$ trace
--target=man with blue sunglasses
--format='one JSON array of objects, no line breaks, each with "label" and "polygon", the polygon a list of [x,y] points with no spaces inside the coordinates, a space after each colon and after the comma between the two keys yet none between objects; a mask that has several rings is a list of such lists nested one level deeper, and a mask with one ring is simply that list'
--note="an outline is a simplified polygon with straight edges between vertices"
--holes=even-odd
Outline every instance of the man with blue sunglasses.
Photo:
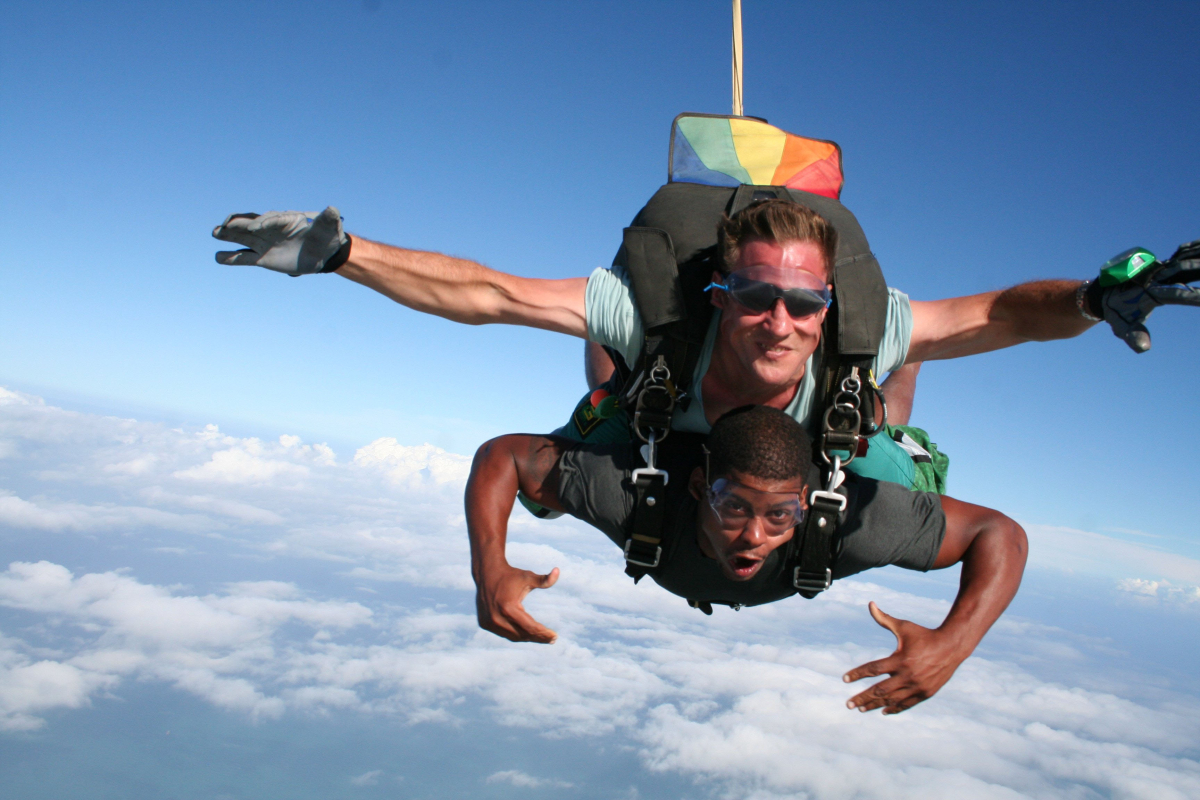
[{"label": "man with blue sunglasses", "polygon": [[[720,289],[728,293],[731,298],[740,305],[755,313],[772,312],[778,301],[782,301],[784,309],[793,320],[812,316],[829,307],[832,301],[832,291],[815,276],[810,280],[800,280],[801,285],[783,289],[790,276],[783,271],[764,266],[749,268],[726,275],[723,283],[711,282],[704,290]],[[796,277],[807,277],[810,273],[801,273]]]},{"label": "man with blue sunglasses", "polygon": [[[522,278],[443,254],[392,247],[345,233],[337,210],[331,207],[317,215],[294,212],[232,215],[212,232],[216,238],[240,244],[247,249],[217,253],[219,263],[254,265],[292,275],[334,271],[414,309],[468,324],[515,324],[573,335],[606,346],[633,363],[643,344],[643,326],[625,270],[599,268],[588,277],[551,280]],[[726,411],[747,403],[776,407],[811,427],[816,390],[811,361],[820,339],[824,307],[805,316],[828,283],[837,234],[824,219],[805,207],[775,199],[752,204],[723,223],[724,252],[710,292],[716,309],[693,381],[693,403],[672,418],[673,429],[703,433]],[[1075,337],[1102,319],[1137,352],[1150,347],[1144,321],[1156,306],[1166,304],[1200,305],[1200,290],[1184,285],[1200,276],[1200,244],[1191,243],[1162,265],[1150,257],[1105,269],[1096,281],[1046,280],[977,295],[926,302],[911,301],[903,293],[889,289],[885,329],[873,370],[878,377],[905,365],[982,353],[1029,341],[1044,341]],[[628,425],[610,422],[586,433],[590,440],[628,438]],[[887,455],[887,447],[874,447],[851,467],[869,465],[873,451]]]},{"label": "man with blue sunglasses", "polygon": [[[662,464],[672,475],[656,504],[663,506],[661,556],[647,574],[660,586],[711,615],[713,605],[750,606],[783,600],[795,594],[788,552],[807,513],[811,487],[819,485],[809,437],[795,420],[775,408],[753,406],[732,410],[715,423],[709,436],[675,433],[662,442]],[[862,665],[844,675],[846,682],[886,674],[890,677],[850,699],[850,708],[898,713],[935,694],[969,655],[1015,595],[1021,580],[1028,546],[1023,529],[1001,513],[929,492],[914,492],[890,483],[850,475],[837,492],[845,500],[833,547],[832,575],[835,580],[887,564],[923,571],[963,564],[959,593],[945,621],[934,630],[891,617],[871,603],[872,618],[897,636],[898,649],[889,657]],[[637,534],[638,491],[630,477],[641,464],[632,448],[614,443],[575,442],[559,437],[516,434],[486,442],[476,454],[465,498],[479,625],[509,640],[552,643],[557,635],[526,612],[522,601],[532,590],[551,588],[560,576],[557,568],[543,575],[509,565],[505,551],[507,524],[518,488],[544,507],[566,512],[604,532],[619,548]]]}]

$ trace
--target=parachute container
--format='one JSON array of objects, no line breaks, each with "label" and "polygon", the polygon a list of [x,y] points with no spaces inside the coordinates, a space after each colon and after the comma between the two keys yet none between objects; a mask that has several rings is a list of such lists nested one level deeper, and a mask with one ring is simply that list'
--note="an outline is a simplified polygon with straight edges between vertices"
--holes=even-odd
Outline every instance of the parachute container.
[{"label": "parachute container", "polygon": [[843,183],[840,149],[836,143],[797,136],[755,118],[697,114],[681,114],[673,121],[670,148],[669,181],[728,187],[743,185],[781,186],[838,200]]}]

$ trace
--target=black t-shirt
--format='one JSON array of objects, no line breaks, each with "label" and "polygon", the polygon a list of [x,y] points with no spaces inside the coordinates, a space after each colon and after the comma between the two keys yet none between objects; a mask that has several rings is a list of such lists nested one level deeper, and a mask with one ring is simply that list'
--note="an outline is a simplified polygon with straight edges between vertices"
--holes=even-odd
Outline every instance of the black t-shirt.
[{"label": "black t-shirt", "polygon": [[[945,534],[945,519],[938,493],[917,493],[893,483],[876,481],[847,473],[845,485],[848,503],[838,527],[832,575],[836,579],[888,564],[924,571],[932,567]],[[734,581],[724,577],[717,562],[703,554],[696,539],[697,502],[686,489],[693,466],[703,464],[697,447],[688,447],[684,436],[675,431],[665,443],[659,463],[670,473],[665,511],[663,564],[648,574],[664,589],[690,600],[750,606],[775,601],[795,594],[782,546],[771,553],[757,574],[750,581]],[[636,449],[628,444],[577,444],[565,451],[559,462],[559,498],[566,512],[603,531],[620,548],[630,536],[636,496],[630,473],[642,464]],[[672,454],[670,440],[679,440]]]}]

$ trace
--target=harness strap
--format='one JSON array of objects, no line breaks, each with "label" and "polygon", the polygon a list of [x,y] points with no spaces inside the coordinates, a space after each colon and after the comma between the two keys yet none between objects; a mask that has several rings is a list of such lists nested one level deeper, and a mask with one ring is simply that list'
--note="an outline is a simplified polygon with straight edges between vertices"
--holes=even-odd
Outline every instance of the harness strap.
[{"label": "harness strap", "polygon": [[626,573],[637,581],[648,572],[658,567],[662,559],[662,537],[666,497],[665,489],[667,474],[659,469],[639,470],[634,471],[634,484],[637,496],[631,535],[625,544]]},{"label": "harness strap", "polygon": [[648,227],[628,227],[623,230],[623,247],[634,296],[646,331],[653,331],[665,325],[686,319],[687,315],[680,284],[676,255],[670,235],[664,230]]},{"label": "harness strap", "polygon": [[835,491],[814,490],[810,493],[808,514],[793,574],[793,585],[802,596],[810,599],[831,586],[831,564],[833,553],[833,544],[840,513],[846,508],[847,500],[845,496]]}]

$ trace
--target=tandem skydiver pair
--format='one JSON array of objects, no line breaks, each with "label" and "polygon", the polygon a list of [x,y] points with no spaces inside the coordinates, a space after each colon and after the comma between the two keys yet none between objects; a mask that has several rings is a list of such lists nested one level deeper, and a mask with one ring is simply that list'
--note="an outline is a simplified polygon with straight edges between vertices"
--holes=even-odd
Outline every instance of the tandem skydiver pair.
[{"label": "tandem skydiver pair", "polygon": [[[750,405],[775,408],[811,433],[824,480],[807,480],[799,492],[809,518],[792,532],[796,562],[780,573],[790,580],[790,592],[813,596],[843,571],[854,518],[844,481],[871,483],[869,478],[846,478],[846,470],[867,475],[873,452],[887,452],[875,378],[908,363],[980,353],[1028,341],[1075,337],[1101,318],[1138,353],[1150,346],[1143,321],[1158,304],[1200,305],[1200,291],[1184,285],[1200,273],[1198,244],[1187,245],[1166,262],[1127,255],[1122,264],[1109,264],[1096,281],[1035,281],[997,292],[921,303],[887,287],[857,221],[837,200],[841,187],[840,150],[832,143],[801,139],[748,118],[681,116],[673,126],[670,180],[627,227],[613,269],[596,269],[589,278],[529,280],[440,254],[392,247],[344,233],[336,208],[315,214],[232,215],[213,235],[249,249],[216,256],[220,263],[257,265],[294,275],[332,270],[417,310],[470,324],[518,324],[574,335],[605,346],[614,365],[609,385],[621,415],[624,441],[613,445],[632,466],[641,445],[647,456],[629,471],[627,484],[608,483],[636,509],[622,520],[627,571],[651,573],[674,564],[644,532],[658,530],[671,504],[660,501],[667,486],[678,486],[690,469],[685,458],[672,485],[667,454],[735,409]],[[781,297],[767,310],[724,289],[729,274],[771,284],[784,293],[800,284],[777,279],[788,272],[828,286],[833,304],[808,316],[793,316]],[[779,147],[751,147],[731,159],[705,150],[712,142],[745,142],[759,136],[783,138]],[[494,630],[484,577],[476,574],[481,625]],[[505,484],[489,502],[510,504],[518,486]],[[776,165],[749,162],[762,153],[779,153]],[[721,172],[714,167],[740,163],[741,175]],[[944,504],[914,491],[911,502]],[[576,448],[604,448],[591,438]],[[724,124],[726,136],[709,135]],[[688,597],[700,607],[713,601]]]}]

